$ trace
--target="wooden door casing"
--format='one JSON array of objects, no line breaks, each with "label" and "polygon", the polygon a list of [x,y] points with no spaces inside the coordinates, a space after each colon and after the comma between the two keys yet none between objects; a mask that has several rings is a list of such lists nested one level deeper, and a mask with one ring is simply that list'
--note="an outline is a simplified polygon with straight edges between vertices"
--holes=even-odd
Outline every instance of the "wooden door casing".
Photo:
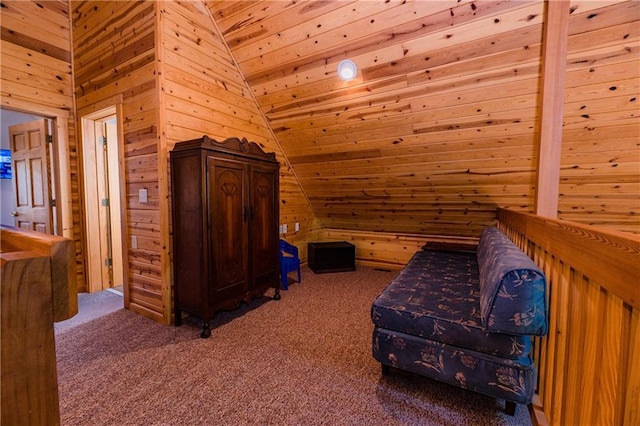
[{"label": "wooden door casing", "polygon": [[[122,194],[124,188],[121,184],[121,169],[125,167],[121,157],[121,138],[116,107],[110,107],[81,117],[83,196],[83,203],[86,237],[84,251],[85,249],[87,270],[86,279],[89,292],[101,291],[125,284],[125,258],[127,254],[123,246],[125,230],[122,225],[124,218]],[[125,305],[128,305],[128,288],[122,287],[126,294]]]},{"label": "wooden door casing", "polygon": [[13,162],[12,166],[14,171],[13,179],[15,198],[15,209],[12,214],[15,218],[15,227],[51,234],[52,232],[51,189],[47,134],[48,124],[45,118],[9,127],[10,140]]}]

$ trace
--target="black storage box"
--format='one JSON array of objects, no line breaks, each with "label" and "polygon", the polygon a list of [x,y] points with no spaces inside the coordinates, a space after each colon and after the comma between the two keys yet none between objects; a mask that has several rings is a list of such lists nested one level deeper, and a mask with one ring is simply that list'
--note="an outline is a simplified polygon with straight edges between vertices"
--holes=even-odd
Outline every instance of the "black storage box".
[{"label": "black storage box", "polygon": [[351,271],[355,271],[355,246],[347,242],[313,242],[308,244],[308,267],[315,273],[325,273]]}]

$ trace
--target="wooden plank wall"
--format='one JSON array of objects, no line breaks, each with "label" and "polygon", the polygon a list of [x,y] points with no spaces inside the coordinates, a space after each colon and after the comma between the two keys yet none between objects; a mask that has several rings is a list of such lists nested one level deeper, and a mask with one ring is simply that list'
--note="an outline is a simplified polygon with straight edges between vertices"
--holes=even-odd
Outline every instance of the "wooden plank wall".
[{"label": "wooden plank wall", "polygon": [[[239,64],[291,162],[324,227],[348,230],[417,234],[478,236],[481,228],[494,220],[496,206],[505,205],[526,210],[532,208],[535,182],[537,97],[543,14],[543,2],[443,2],[391,1],[387,2],[302,2],[292,5],[282,2],[260,2],[242,7],[233,2],[208,2]],[[358,79],[345,83],[336,77],[337,62],[348,57],[359,65]]]},{"label": "wooden plank wall", "polygon": [[[102,107],[112,99],[122,99],[125,137],[124,141],[127,236],[128,256],[129,308],[166,324],[171,320],[170,209],[168,154],[177,141],[199,137],[204,134],[221,139],[231,136],[243,136],[262,145],[268,151],[275,151],[281,164],[281,221],[293,229],[295,221],[301,224],[301,231],[287,235],[289,240],[306,248],[305,242],[320,234],[321,230],[279,147],[228,52],[207,9],[199,2],[72,2],[77,103],[79,114]],[[148,202],[143,204],[137,199],[138,190],[143,188],[148,190]],[[131,248],[131,237],[137,236],[138,249]]]},{"label": "wooden plank wall", "polygon": [[477,245],[479,238],[471,237],[451,237],[432,235],[420,235],[385,233],[381,232],[352,231],[336,229],[323,229],[323,241],[347,241],[355,246],[356,254],[356,264],[366,266],[390,270],[397,270],[402,269],[416,252],[421,250],[422,246],[429,242],[461,243],[468,245]]},{"label": "wooden plank wall", "polygon": [[[73,88],[71,78],[71,56],[69,11],[67,1],[51,1],[40,4],[35,2],[3,1],[1,10],[2,14],[1,32],[2,44],[2,93],[10,97],[15,96],[19,98],[58,108],[69,110],[73,108]],[[26,58],[31,59],[27,64]]]},{"label": "wooden plank wall", "polygon": [[[306,242],[321,239],[321,230],[307,199],[296,179],[288,162],[228,50],[211,15],[202,2],[172,2],[168,1],[161,4],[163,39],[160,63],[162,64],[162,103],[163,107],[162,133],[166,138],[161,149],[167,156],[176,142],[200,137],[205,134],[218,140],[233,136],[244,137],[259,144],[266,152],[275,152],[280,165],[280,224],[287,224],[289,232],[281,237],[300,247],[302,259],[306,259]],[[300,224],[300,231],[294,232],[295,222]],[[168,182],[164,187],[169,190]]]},{"label": "wooden plank wall", "polygon": [[634,2],[598,2],[599,8],[582,12],[578,7],[569,20],[567,74],[565,96],[563,141],[560,179],[559,218],[616,230],[640,233],[640,122],[640,3]]},{"label": "wooden plank wall", "polygon": [[[165,309],[163,302],[163,283],[161,274],[160,211],[167,207],[159,198],[158,185],[158,90],[156,80],[155,45],[156,9],[153,2],[89,1],[74,2],[72,7],[76,102],[79,116],[85,111],[91,112],[121,101],[124,120],[124,139],[122,148],[124,153],[127,235],[124,243],[128,246],[129,266],[125,265],[129,286],[128,291],[129,299],[125,302],[132,310],[164,323]],[[149,201],[145,205],[138,202],[138,188],[147,188]],[[137,235],[138,249],[132,249],[130,235]]]},{"label": "wooden plank wall", "polygon": [[[491,1],[283,2],[238,2],[206,1],[250,86],[311,201],[324,228],[370,232],[375,241],[375,233],[477,236],[483,226],[494,223],[496,206],[533,212],[540,116],[540,66],[544,1],[495,2]],[[637,38],[638,1],[572,1],[571,7],[563,163],[560,214],[570,218],[640,233],[638,197],[637,118]],[[351,57],[359,66],[358,79],[345,83],[335,76],[338,61]],[[611,145],[622,139],[620,148]],[[613,148],[612,154],[600,155]]]},{"label": "wooden plank wall", "polygon": [[58,122],[57,146],[66,146],[61,155],[68,156],[68,176],[62,176],[63,183],[69,186],[70,199],[65,201],[69,209],[70,225],[65,224],[64,235],[74,239],[75,247],[77,280],[79,290],[85,290],[83,245],[82,212],[79,187],[79,169],[75,125],[72,71],[72,56],[69,3],[65,0],[35,2],[17,1],[3,1],[0,10],[2,17],[0,21],[0,59],[1,65],[0,86],[2,107],[33,113],[66,121],[65,123]]},{"label": "wooden plank wall", "polygon": [[[284,236],[305,251],[307,241],[331,238],[357,240],[369,245],[383,238],[390,246],[382,251],[363,251],[371,262],[382,252],[383,264],[401,264],[408,248],[421,244],[413,236],[476,238],[483,226],[494,223],[496,206],[531,212],[535,193],[539,73],[544,3],[540,0],[514,2],[457,0],[430,2],[393,0],[386,2],[248,2],[206,1],[207,10],[198,2],[163,2],[73,1],[60,1],[2,2],[2,104],[23,103],[68,110],[73,224],[80,284],[84,282],[82,211],[73,94],[79,111],[90,111],[115,98],[122,99],[124,115],[129,274],[133,307],[148,316],[166,322],[170,268],[168,153],[176,141],[208,134],[213,137],[245,136],[276,152],[281,165],[281,223],[301,223],[301,231]],[[638,1],[575,1],[571,3],[560,208],[560,217],[640,233],[638,154]],[[344,83],[336,78],[335,65],[346,56],[355,60],[361,69],[356,80]],[[136,196],[139,188],[147,188],[150,202],[140,205]],[[72,14],[73,50],[69,44],[68,14]],[[75,83],[71,81],[71,51],[75,58]],[[130,248],[130,235],[138,236],[138,250]]]}]

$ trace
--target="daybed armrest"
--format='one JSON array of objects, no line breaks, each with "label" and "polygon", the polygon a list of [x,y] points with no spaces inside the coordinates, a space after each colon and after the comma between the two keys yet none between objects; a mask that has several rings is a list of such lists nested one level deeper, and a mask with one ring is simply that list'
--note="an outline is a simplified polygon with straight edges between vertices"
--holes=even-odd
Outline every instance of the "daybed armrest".
[{"label": "daybed armrest", "polygon": [[493,332],[501,332],[522,335],[545,335],[547,330],[546,278],[541,269],[504,234],[495,227],[487,227],[483,231],[478,247],[477,254],[479,273],[481,319],[486,329]]}]

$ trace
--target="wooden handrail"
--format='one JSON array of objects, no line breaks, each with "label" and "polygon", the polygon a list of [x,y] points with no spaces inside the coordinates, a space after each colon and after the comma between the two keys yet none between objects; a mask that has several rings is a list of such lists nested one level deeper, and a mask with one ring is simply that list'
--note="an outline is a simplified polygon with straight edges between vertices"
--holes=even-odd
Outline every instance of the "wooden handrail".
[{"label": "wooden handrail", "polygon": [[530,214],[499,208],[497,214],[499,223],[508,223],[510,228],[524,235],[532,242],[546,251],[571,261],[571,266],[591,279],[600,282],[607,290],[612,292],[635,308],[640,310],[640,249],[640,237],[634,234],[602,230],[592,226],[578,224],[573,222],[547,218]]},{"label": "wooden handrail", "polygon": [[78,312],[77,295],[77,274],[75,270],[75,254],[73,242],[68,238],[45,234],[38,232],[12,228],[4,225],[0,225],[1,252],[6,253],[20,251],[35,251],[44,256],[51,258],[51,280],[53,303],[54,323],[71,318]]},{"label": "wooden handrail", "polygon": [[640,239],[636,235],[602,230],[591,226],[502,209],[497,209],[498,227],[542,268],[547,277],[549,301],[549,332],[545,337],[535,339],[533,355],[538,373],[537,394],[531,407],[533,423],[554,425],[597,424],[628,425],[640,423],[640,347]]}]

